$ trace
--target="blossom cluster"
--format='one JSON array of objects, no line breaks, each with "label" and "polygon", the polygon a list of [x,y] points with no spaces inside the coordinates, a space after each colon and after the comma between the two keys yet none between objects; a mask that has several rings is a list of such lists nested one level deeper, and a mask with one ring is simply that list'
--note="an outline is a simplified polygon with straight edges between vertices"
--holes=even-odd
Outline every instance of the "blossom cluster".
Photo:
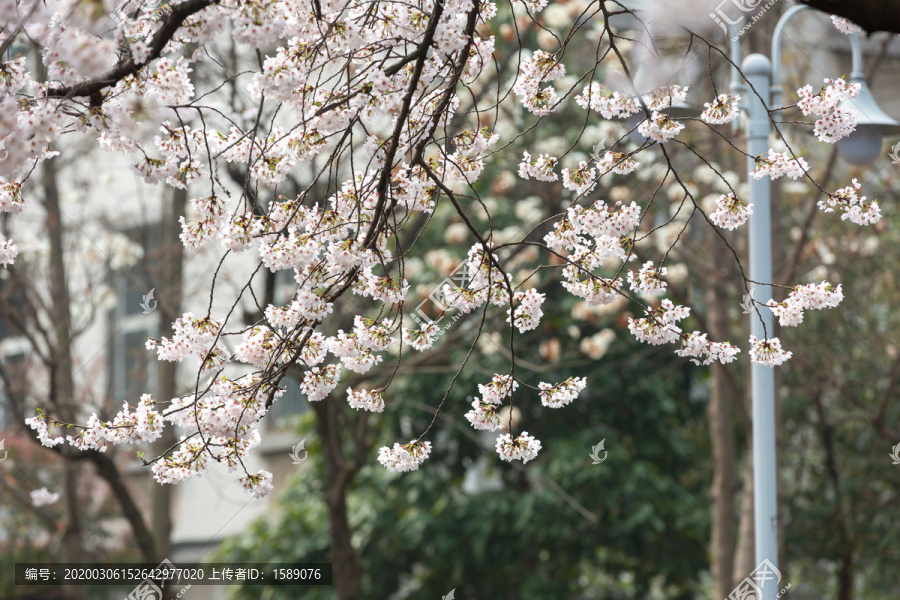
[{"label": "blossom cluster", "polygon": [[442,289],[445,301],[452,307],[457,309],[466,314],[488,302],[495,306],[507,306],[510,302],[509,289],[512,283],[508,274],[502,271],[498,265],[498,260],[490,248],[485,248],[479,243],[470,247],[467,256],[465,271],[467,282],[466,287],[452,287],[448,284],[444,285]]},{"label": "blossom cluster", "polygon": [[593,257],[597,259],[597,264],[602,264],[605,257],[614,256],[624,260],[625,255],[620,238],[635,229],[639,222],[641,214],[640,207],[632,201],[628,206],[619,201],[609,206],[604,200],[598,200],[590,207],[575,206],[568,208],[565,217],[554,225],[554,231],[546,235],[544,239],[549,248],[556,250],[578,251],[580,249],[590,249],[594,251]]},{"label": "blossom cluster", "polygon": [[555,385],[543,382],[539,383],[541,401],[542,405],[553,408],[559,408],[568,404],[578,397],[581,391],[585,389],[587,383],[585,378],[572,377],[561,383]]},{"label": "blossom cluster", "polygon": [[563,287],[575,296],[582,298],[590,308],[611,303],[617,298],[622,284],[621,278],[611,279],[595,276],[583,276],[582,271],[575,266],[571,265],[565,268],[564,273],[566,280],[562,282]]},{"label": "blossom cluster", "polygon": [[477,430],[494,431],[502,427],[500,416],[498,410],[498,405],[477,398],[471,403],[472,409],[464,415],[476,431]]},{"label": "blossom cluster", "polygon": [[540,154],[537,159],[533,159],[527,151],[523,151],[523,159],[518,168],[518,174],[523,179],[535,179],[541,181],[554,181],[558,179],[558,175],[554,170],[558,162],[557,158],[544,154]]},{"label": "blossom cluster", "polygon": [[48,418],[41,412],[36,416],[25,419],[25,423],[36,432],[43,446],[52,447],[67,441],[76,448],[84,450],[91,449],[106,452],[109,443],[116,445],[127,443],[144,442],[153,442],[161,436],[165,418],[154,409],[155,403],[149,394],[143,394],[133,413],[128,403],[123,403],[123,407],[112,421],[103,422],[95,413],[89,418],[86,426],[72,425],[78,432],[72,435],[51,437],[50,430],[64,425],[50,418],[50,427],[47,423]]},{"label": "blossom cluster", "polygon": [[753,203],[745,204],[738,199],[733,192],[719,196],[716,200],[716,205],[717,209],[710,215],[710,220],[718,226],[725,229],[733,230],[747,222],[752,212]]},{"label": "blossom cluster", "polygon": [[814,114],[822,116],[832,111],[843,101],[857,96],[861,88],[861,84],[857,83],[849,84],[843,78],[834,80],[826,78],[820,92],[813,93],[811,86],[807,85],[796,91],[799,97],[798,106],[804,115]]},{"label": "blossom cluster", "polygon": [[559,79],[565,75],[565,66],[553,55],[538,49],[533,56],[523,61],[520,66],[520,77],[513,87],[513,91],[519,98],[525,108],[535,115],[543,116],[549,114],[555,109],[559,101],[556,91],[551,85],[541,88],[541,84]]},{"label": "blossom cluster", "polygon": [[628,255],[623,244],[628,244],[626,235],[637,227],[641,216],[640,208],[633,202],[627,205],[619,202],[610,205],[599,199],[591,207],[573,206],[568,209],[565,217],[553,225],[555,230],[544,237],[547,246],[556,251],[569,253],[566,257],[568,264],[563,270],[563,285],[570,293],[587,301],[591,307],[612,302],[617,296],[622,284],[621,278],[608,278],[595,274],[595,270],[610,259],[626,260]]},{"label": "blossom cluster", "polygon": [[684,125],[670,118],[668,114],[655,111],[653,111],[650,118],[643,121],[638,125],[638,132],[645,137],[649,138],[661,143],[673,138],[684,129]]},{"label": "blossom cluster", "polygon": [[218,339],[222,329],[222,323],[206,317],[198,319],[191,313],[186,313],[173,323],[173,334],[171,338],[163,337],[159,340],[149,339],[146,344],[147,349],[157,349],[158,359],[170,362],[181,362],[185,357],[192,356],[200,359],[204,370],[212,370],[222,366],[227,359],[228,354]]},{"label": "blossom cluster", "polygon": [[[222,375],[209,382],[210,393],[200,397],[190,394],[173,399],[163,416],[167,422],[186,429],[195,429],[205,437],[219,439],[226,446],[239,446],[253,442],[258,433],[253,426],[264,418],[268,411],[266,399],[270,392],[274,401],[283,394],[283,390],[267,385],[263,385],[258,375],[250,374],[234,379]],[[233,456],[227,461],[229,467],[234,467]]]},{"label": "blossom cluster", "polygon": [[855,177],[850,185],[828,195],[826,199],[819,201],[816,206],[824,212],[829,213],[839,209],[842,213],[841,220],[848,220],[857,225],[864,226],[876,223],[881,219],[880,207],[876,201],[867,201],[867,196],[859,196],[857,192],[861,189],[861,185]]},{"label": "blossom cluster", "polygon": [[21,184],[18,182],[8,182],[0,183],[0,212],[5,212],[13,214],[18,214],[24,209],[24,199],[21,192]]},{"label": "blossom cluster", "polygon": [[704,103],[705,110],[701,113],[701,119],[710,124],[724,124],[732,122],[739,115],[739,103],[741,99],[740,95],[721,94],[711,103]]},{"label": "blossom cluster", "polygon": [[682,329],[676,324],[687,317],[690,312],[690,308],[674,304],[670,299],[663,299],[659,307],[645,309],[646,316],[640,319],[628,318],[629,331],[640,341],[654,345],[660,345],[674,343],[680,340],[682,336]]},{"label": "blossom cluster", "polygon": [[779,338],[759,339],[752,335],[750,339],[751,345],[750,356],[753,363],[760,364],[772,367],[781,365],[792,357],[792,352],[783,350]]},{"label": "blossom cluster", "polygon": [[[185,439],[180,442],[177,450],[152,464],[151,471],[159,484],[175,484],[196,477],[202,477],[208,470],[208,464],[211,458],[209,454],[205,451],[204,444],[199,438]],[[249,479],[246,483],[252,483]]]},{"label": "blossom cluster", "polygon": [[682,345],[680,349],[676,350],[677,355],[690,358],[691,362],[697,365],[708,365],[714,362],[725,364],[732,363],[740,352],[739,348],[728,342],[709,342],[706,334],[695,331],[681,337]]},{"label": "blossom cluster", "polygon": [[499,135],[495,133],[489,133],[486,127],[481,129],[475,129],[467,130],[453,137],[451,141],[458,151],[467,156],[474,156],[483,154],[489,149],[496,144],[499,139]]},{"label": "blossom cluster", "polygon": [[632,172],[641,165],[629,156],[619,152],[607,151],[603,156],[595,160],[595,164],[601,176],[611,172],[622,175],[626,175]]},{"label": "blossom cluster", "polygon": [[667,285],[661,278],[667,274],[667,267],[655,268],[653,261],[648,261],[641,267],[636,276],[634,271],[629,270],[627,280],[632,290],[638,293],[646,295],[657,295],[665,292]]},{"label": "blossom cluster", "polygon": [[64,443],[65,439],[61,436],[52,436],[51,431],[58,427],[57,423],[53,421],[48,425],[43,414],[39,412],[38,416],[30,417],[25,419],[25,424],[35,431],[41,444],[47,447],[52,447]]},{"label": "blossom cluster", "polygon": [[436,323],[432,322],[422,326],[420,330],[411,330],[404,328],[402,336],[404,342],[420,352],[431,348],[440,333],[440,329]]},{"label": "blossom cluster", "polygon": [[749,173],[753,178],[758,180],[767,176],[774,180],[782,176],[786,176],[792,179],[797,179],[803,176],[809,169],[808,163],[801,157],[797,156],[793,156],[788,153],[779,153],[770,148],[766,157],[755,157],[755,169]]},{"label": "blossom cluster", "polygon": [[493,377],[491,382],[487,384],[479,384],[478,387],[483,401],[492,404],[498,404],[502,403],[503,399],[511,395],[519,386],[518,382],[510,375],[498,375]]},{"label": "blossom cluster", "polygon": [[261,470],[254,474],[248,474],[242,477],[237,478],[237,482],[242,486],[245,491],[249,493],[255,498],[261,498],[265,497],[274,489],[272,483],[273,475],[270,471]]},{"label": "blossom cluster", "polygon": [[843,299],[841,285],[833,287],[826,280],[819,284],[810,284],[795,287],[783,302],[777,302],[771,299],[766,304],[778,318],[780,326],[797,326],[803,321],[803,310],[816,310],[836,307]]},{"label": "blossom cluster", "polygon": [[379,450],[378,460],[388,471],[403,472],[418,470],[419,466],[427,459],[431,451],[431,443],[427,441],[421,442],[413,440],[408,444],[402,445],[395,443],[393,448],[381,447]]},{"label": "blossom cluster", "polygon": [[31,504],[36,507],[40,507],[50,505],[55,503],[60,499],[60,494],[51,492],[45,487],[30,491]]},{"label": "blossom cluster", "polygon": [[848,84],[844,79],[833,80],[826,78],[821,90],[817,93],[813,93],[811,86],[807,85],[797,91],[799,97],[798,106],[804,115],[814,114],[820,117],[815,123],[814,133],[822,142],[833,143],[853,132],[857,123],[857,115],[855,111],[840,108],[839,104],[845,100],[857,96],[861,88],[861,84],[857,83]]},{"label": "blossom cluster", "polygon": [[640,97],[641,98],[608,90],[598,82],[593,82],[583,89],[582,93],[575,97],[576,103],[584,109],[599,112],[605,119],[625,118],[642,110],[640,101],[641,99],[651,112],[665,112],[669,109],[685,101],[689,88],[676,85],[665,86],[654,90]]},{"label": "blossom cluster", "polygon": [[302,393],[306,394],[308,400],[312,402],[324,400],[339,384],[339,367],[335,363],[322,368],[314,367],[306,372],[300,386]]},{"label": "blossom cluster", "polygon": [[[24,206],[24,200],[21,194],[21,183],[17,181],[6,181],[0,176],[0,213],[9,213],[16,214],[22,211]],[[25,59],[4,63],[0,62],[0,92],[9,88],[3,85],[4,81],[14,81],[22,76],[17,77],[17,73],[24,74],[22,67]],[[0,232],[0,266],[5,267],[14,263],[18,253],[18,248],[13,242],[9,241]],[[0,148],[4,158],[8,156],[8,150]],[[4,145],[7,139],[2,139]],[[0,126],[4,125],[0,120]]]},{"label": "blossom cluster", "polygon": [[590,193],[597,186],[597,173],[595,169],[590,167],[586,161],[580,161],[577,169],[571,169],[567,168],[562,170],[563,180],[564,187],[569,190],[580,196]]},{"label": "blossom cluster", "polygon": [[830,18],[835,28],[842,33],[850,35],[849,34],[857,33],[863,29],[848,19],[835,15],[831,15]]},{"label": "blossom cluster", "polygon": [[510,462],[514,460],[521,460],[523,464],[535,458],[542,447],[541,442],[524,431],[514,439],[509,433],[498,436],[496,443],[496,449],[501,459]]},{"label": "blossom cluster", "polygon": [[347,391],[349,405],[355,409],[363,409],[372,412],[382,412],[384,408],[383,390],[361,390],[357,392],[353,392],[349,387]]},{"label": "blossom cluster", "polygon": [[1,232],[0,234],[0,266],[5,267],[14,263],[16,258],[18,255],[18,247],[11,241],[6,239]]},{"label": "blossom cluster", "polygon": [[670,85],[658,88],[642,96],[642,98],[650,111],[662,111],[669,109],[685,102],[689,90],[689,86]]},{"label": "blossom cluster", "polygon": [[641,107],[636,98],[606,89],[598,82],[593,82],[585,87],[581,94],[575,96],[575,101],[580,107],[598,112],[606,119],[625,118],[640,111]]}]

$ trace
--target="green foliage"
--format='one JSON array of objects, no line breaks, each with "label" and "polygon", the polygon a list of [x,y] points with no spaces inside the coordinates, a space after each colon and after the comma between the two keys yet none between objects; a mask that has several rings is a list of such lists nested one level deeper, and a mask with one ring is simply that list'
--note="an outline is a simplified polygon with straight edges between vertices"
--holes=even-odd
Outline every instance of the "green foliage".
[{"label": "green foliage", "polygon": [[[547,600],[598,594],[613,598],[645,597],[652,584],[668,588],[666,598],[692,598],[704,567],[708,517],[705,501],[708,474],[697,468],[705,463],[706,434],[703,425],[703,404],[688,400],[689,368],[669,355],[622,344],[601,362],[588,365],[594,386],[571,405],[557,411],[542,407],[534,390],[516,392],[516,404],[523,412],[522,428],[537,436],[544,446],[538,458],[524,467],[502,463],[492,448],[493,434],[473,431],[462,417],[475,388],[495,361],[485,356],[458,380],[433,432],[434,452],[418,472],[392,475],[372,460],[356,477],[347,505],[363,569],[362,596],[368,598],[439,597],[456,587],[456,597]],[[321,498],[322,485],[309,468],[284,489],[270,518],[256,523],[248,534],[225,543],[215,560],[301,562],[324,561],[329,547],[327,513]],[[429,417],[420,404],[434,404],[435,376],[412,375],[394,393],[395,400],[380,417],[376,446],[404,439],[428,426]],[[330,588],[248,588],[232,590],[234,599],[280,600],[297,597],[298,589],[309,599],[334,598]],[[529,379],[557,381],[588,370],[558,367],[545,374],[522,373]],[[593,465],[588,453],[604,437],[609,455],[604,463]],[[524,342],[523,360],[539,359],[537,345]],[[310,466],[321,472],[320,454],[310,452]],[[475,473],[482,468],[481,489],[472,485]],[[420,415],[405,423],[400,415]],[[386,431],[398,422],[400,431]]]},{"label": "green foliage", "polygon": [[[828,259],[828,266],[800,276],[804,282],[824,278],[842,283],[845,299],[837,309],[839,316],[827,311],[809,312],[798,329],[784,331],[781,338],[789,340],[796,354],[784,377],[792,392],[785,397],[783,438],[790,449],[782,451],[782,482],[785,498],[785,551],[792,559],[790,581],[817,594],[837,596],[837,575],[846,563],[854,581],[854,598],[873,600],[897,596],[896,564],[900,558],[900,549],[894,541],[900,534],[900,521],[896,518],[900,471],[888,455],[899,440],[891,436],[900,417],[896,399],[900,366],[896,344],[900,316],[891,308],[899,292],[893,258],[900,243],[898,213],[882,200],[885,220],[873,229],[852,227],[834,218],[823,221],[810,242],[809,265],[838,247],[846,249]],[[870,189],[871,196],[881,199],[891,191]]]}]

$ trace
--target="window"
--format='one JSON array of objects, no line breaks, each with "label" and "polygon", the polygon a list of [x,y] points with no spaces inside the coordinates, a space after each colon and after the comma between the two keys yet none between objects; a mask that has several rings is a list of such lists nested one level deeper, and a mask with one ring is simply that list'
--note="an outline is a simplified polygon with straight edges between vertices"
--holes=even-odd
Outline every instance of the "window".
[{"label": "window", "polygon": [[28,348],[25,338],[4,339],[0,344],[0,367],[3,377],[0,381],[0,431],[17,429],[19,425],[13,423],[13,406],[17,407],[19,413],[24,415],[27,384],[27,377],[25,372],[27,367],[26,359]]},{"label": "window", "polygon": [[[280,428],[286,425],[290,427],[290,421],[309,409],[309,403],[301,393],[296,372],[292,370],[281,382],[281,386],[285,389],[285,393],[273,403],[268,414],[268,428]],[[274,291],[273,295],[275,303],[280,306],[284,306],[292,301],[297,285],[293,278],[293,271],[285,270],[275,273]]]},{"label": "window", "polygon": [[23,287],[14,284],[9,272],[4,269],[0,271],[0,345],[0,367],[3,376],[0,380],[0,430],[13,429],[11,406],[17,406],[23,413],[26,391],[26,357],[30,347],[27,340],[16,325],[16,320],[25,318],[26,300]]},{"label": "window", "polygon": [[17,284],[6,269],[0,269],[0,340],[5,340],[20,335],[20,330],[16,325],[16,320],[24,317],[26,306],[25,291],[21,284]]},{"label": "window", "polygon": [[109,388],[115,404],[127,401],[134,406],[142,394],[151,391],[156,362],[145,346],[148,337],[158,337],[158,316],[156,312],[155,285],[153,278],[160,246],[160,228],[158,224],[129,230],[123,233],[143,247],[143,257],[130,267],[117,269],[114,265],[110,265],[110,284],[116,292],[117,303],[110,316],[110,375]]},{"label": "window", "polygon": [[296,375],[292,373],[281,380],[281,387],[285,388],[284,394],[272,404],[267,416],[269,429],[279,429],[292,426],[292,422],[297,416],[310,409],[308,400],[302,395]]}]

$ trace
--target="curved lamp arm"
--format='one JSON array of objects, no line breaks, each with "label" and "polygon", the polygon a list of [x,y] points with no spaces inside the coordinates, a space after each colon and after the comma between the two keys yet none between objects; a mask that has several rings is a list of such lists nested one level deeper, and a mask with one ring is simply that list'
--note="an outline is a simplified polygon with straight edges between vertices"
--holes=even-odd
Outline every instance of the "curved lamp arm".
[{"label": "curved lamp arm", "polygon": [[[738,94],[743,92],[745,88],[741,81],[740,73],[738,67],[741,63],[741,48],[739,38],[736,27],[730,23],[726,23],[727,34],[731,42],[729,58],[731,62],[730,70],[731,74],[730,91],[734,94]],[[741,114],[739,110],[738,116],[732,123],[731,129],[733,133],[737,133],[740,129],[741,125]]]},{"label": "curved lamp arm", "polygon": [[[772,101],[774,106],[780,106],[782,99],[781,72],[781,64],[782,42],[785,27],[798,13],[811,8],[807,5],[795,5],[786,11],[778,21],[773,34],[771,55],[772,59]],[[863,78],[861,45],[857,33],[849,34],[851,49],[851,69],[850,82],[861,82]]]},{"label": "curved lamp arm", "polygon": [[[860,84],[860,89],[854,100],[846,99],[840,106],[857,112],[858,118],[857,126],[853,133],[837,142],[838,150],[846,161],[855,165],[865,165],[870,163],[878,156],[884,134],[891,135],[900,132],[900,124],[878,107],[864,79],[862,68],[862,56],[860,40],[857,34],[853,32],[850,36],[852,68],[849,82]],[[799,12],[809,7],[805,5],[796,5],[785,12],[777,23],[772,40],[772,102],[777,109],[782,103],[781,67],[781,58],[783,31],[788,22]]]},{"label": "curved lamp arm", "polygon": [[739,38],[736,27],[728,22],[727,26],[727,33],[731,42],[730,46],[731,76],[730,88],[733,93],[739,92],[742,88],[741,80],[738,67],[741,63],[741,48]]},{"label": "curved lamp arm", "polygon": [[[781,68],[782,41],[784,28],[798,13],[808,9],[808,5],[795,5],[786,11],[777,22],[773,35],[771,51],[772,67],[772,102],[775,107],[780,106],[782,101]],[[857,47],[854,48],[854,65],[857,59],[858,39],[856,39]]]},{"label": "curved lamp arm", "polygon": [[862,58],[861,45],[858,34],[854,32],[855,33],[849,34],[851,46],[851,58],[852,62],[851,67],[850,82],[860,82],[864,79],[862,63]]}]

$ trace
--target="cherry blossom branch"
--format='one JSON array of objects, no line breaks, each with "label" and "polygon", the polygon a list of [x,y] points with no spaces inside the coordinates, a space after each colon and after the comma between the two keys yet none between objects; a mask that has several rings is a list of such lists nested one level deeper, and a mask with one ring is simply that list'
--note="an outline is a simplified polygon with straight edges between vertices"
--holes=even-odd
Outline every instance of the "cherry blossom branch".
[{"label": "cherry blossom branch", "polygon": [[[47,97],[69,99],[79,97],[93,97],[107,88],[130,76],[135,75],[145,66],[155,59],[160,57],[165,47],[174,37],[186,19],[208,7],[218,4],[219,0],[188,0],[173,5],[149,44],[149,54],[147,60],[140,62],[135,61],[133,57],[126,58],[105,75],[95,79],[77,83],[70,86],[50,87],[46,90]],[[91,101],[95,106],[101,104]]]}]

